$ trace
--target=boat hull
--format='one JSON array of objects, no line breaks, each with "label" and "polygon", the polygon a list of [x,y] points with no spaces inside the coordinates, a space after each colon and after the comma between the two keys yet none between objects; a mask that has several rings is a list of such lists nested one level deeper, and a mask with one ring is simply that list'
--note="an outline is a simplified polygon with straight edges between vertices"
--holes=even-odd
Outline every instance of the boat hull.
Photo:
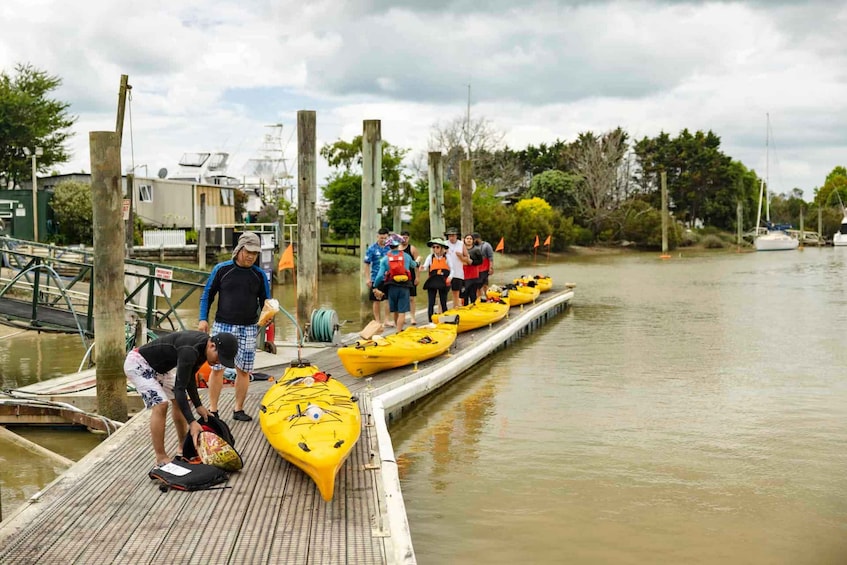
[{"label": "boat hull", "polygon": [[839,231],[833,235],[833,246],[847,246],[847,216],[842,220]]},{"label": "boat hull", "polygon": [[278,382],[270,388],[263,398],[259,415],[259,423],[267,440],[280,456],[305,472],[315,483],[323,499],[328,502],[333,498],[336,476],[359,438],[361,430],[361,415],[359,407],[346,387],[341,382],[330,378],[325,383],[315,379],[315,375],[322,378],[318,368],[305,362],[288,368]]},{"label": "boat hull", "polygon": [[363,377],[383,371],[408,365],[436,357],[446,352],[455,341],[457,333],[457,324],[431,324],[422,326],[410,327],[398,333],[370,340],[359,340],[354,344],[339,348],[337,352],[342,364],[352,377]]},{"label": "boat hull", "polygon": [[785,233],[777,232],[769,232],[768,234],[757,237],[755,241],[755,246],[758,251],[770,251],[793,250],[799,248],[799,240],[791,237]]},{"label": "boat hull", "polygon": [[437,324],[441,316],[448,315],[459,315],[458,333],[474,330],[498,322],[507,316],[510,307],[508,295],[501,300],[481,302],[479,300],[469,305],[448,310],[440,315],[434,315],[432,321]]}]

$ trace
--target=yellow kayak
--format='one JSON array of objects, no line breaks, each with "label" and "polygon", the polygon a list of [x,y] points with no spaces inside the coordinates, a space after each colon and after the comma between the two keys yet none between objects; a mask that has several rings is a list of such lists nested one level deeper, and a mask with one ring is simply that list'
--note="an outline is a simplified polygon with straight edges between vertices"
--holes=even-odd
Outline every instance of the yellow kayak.
[{"label": "yellow kayak", "polygon": [[552,279],[550,276],[540,275],[531,276],[524,276],[518,279],[514,279],[514,283],[517,285],[527,285],[532,283],[539,288],[540,292],[546,292],[551,290],[553,285]]},{"label": "yellow kayak", "polygon": [[[535,301],[540,294],[540,290],[537,286],[518,285],[510,284],[505,287],[508,291],[510,306],[513,306],[525,304]],[[499,298],[501,293],[500,291],[493,291],[489,288],[488,297],[491,298]]]},{"label": "yellow kayak", "polygon": [[305,360],[294,360],[279,380],[263,397],[259,415],[260,426],[269,443],[282,457],[305,472],[316,484],[321,495],[326,502],[333,498],[336,475],[359,438],[361,429],[361,418],[359,406],[346,387],[340,381],[331,378]]},{"label": "yellow kayak", "polygon": [[384,337],[376,336],[370,340],[360,340],[353,344],[337,349],[340,360],[349,374],[355,377],[362,377],[383,371],[415,363],[436,357],[447,351],[457,337],[457,323],[441,323],[418,326],[412,326],[398,333]]},{"label": "yellow kayak", "polygon": [[483,302],[478,300],[469,305],[451,309],[446,311],[441,315],[437,314],[433,315],[433,322],[438,323],[440,316],[447,315],[459,315],[458,333],[472,330],[495,323],[507,316],[510,307],[508,294],[501,295],[498,300],[491,300]]}]

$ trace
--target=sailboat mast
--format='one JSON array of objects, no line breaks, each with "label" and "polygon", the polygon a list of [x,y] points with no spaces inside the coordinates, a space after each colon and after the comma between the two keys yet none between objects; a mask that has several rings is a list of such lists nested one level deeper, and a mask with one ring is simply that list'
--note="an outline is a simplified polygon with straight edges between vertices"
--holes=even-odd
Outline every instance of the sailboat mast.
[{"label": "sailboat mast", "polygon": [[769,185],[769,140],[770,134],[769,113],[766,113],[766,167],[765,188],[764,192],[766,215],[766,222],[770,228],[769,201],[768,193]]}]

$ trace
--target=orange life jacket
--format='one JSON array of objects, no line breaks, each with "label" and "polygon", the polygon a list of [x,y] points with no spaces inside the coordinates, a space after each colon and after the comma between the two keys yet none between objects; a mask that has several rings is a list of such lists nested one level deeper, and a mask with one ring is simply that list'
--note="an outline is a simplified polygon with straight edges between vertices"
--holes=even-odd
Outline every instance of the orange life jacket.
[{"label": "orange life jacket", "polygon": [[431,259],[429,271],[431,275],[437,275],[441,276],[447,274],[449,270],[447,259],[446,255],[440,257],[433,254]]},{"label": "orange life jacket", "polygon": [[404,252],[397,250],[390,250],[387,255],[389,268],[386,277],[386,281],[403,282],[409,281],[411,277],[410,273],[405,267],[405,256]]}]

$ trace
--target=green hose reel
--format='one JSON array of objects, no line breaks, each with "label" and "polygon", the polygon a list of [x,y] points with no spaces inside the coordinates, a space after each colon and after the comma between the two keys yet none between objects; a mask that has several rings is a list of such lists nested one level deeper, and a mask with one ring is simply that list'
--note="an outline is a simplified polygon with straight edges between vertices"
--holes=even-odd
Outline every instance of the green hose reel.
[{"label": "green hose reel", "polygon": [[335,343],[336,344],[340,342],[340,323],[336,312],[331,309],[318,309],[313,311],[311,315],[308,333],[310,341],[315,342]]}]

